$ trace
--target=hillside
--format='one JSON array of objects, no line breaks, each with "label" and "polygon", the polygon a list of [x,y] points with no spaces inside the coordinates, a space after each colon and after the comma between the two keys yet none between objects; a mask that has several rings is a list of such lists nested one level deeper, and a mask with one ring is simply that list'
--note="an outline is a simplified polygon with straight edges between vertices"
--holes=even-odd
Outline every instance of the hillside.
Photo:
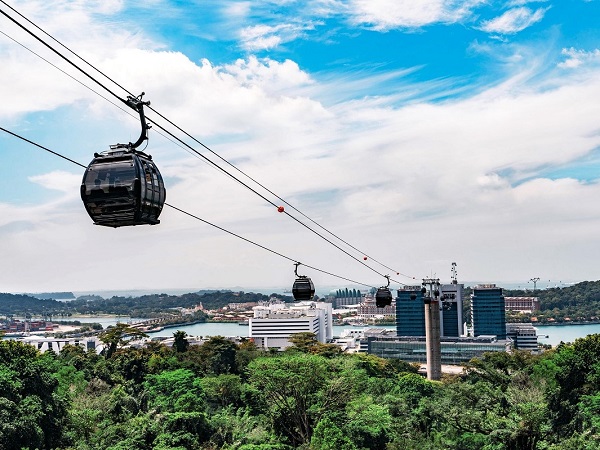
[{"label": "hillside", "polygon": [[[568,287],[559,287],[543,290],[536,291],[535,296],[539,297],[541,310],[540,312],[532,315],[525,314],[520,318],[524,321],[533,318],[539,322],[557,322],[561,323],[570,322],[579,322],[600,321],[600,281],[584,281]],[[533,291],[515,290],[504,290],[504,296],[534,296]]]},{"label": "hillside", "polygon": [[[174,308],[193,308],[200,304],[206,309],[215,309],[223,307],[230,303],[250,303],[268,300],[272,296],[254,293],[223,291],[200,293],[191,293],[180,295],[157,294],[134,297],[121,297],[117,296],[107,299],[97,296],[84,296],[70,302],[62,302],[54,300],[42,300],[26,295],[0,294],[0,314],[21,316],[27,314],[38,316],[62,316],[74,314],[100,314],[123,315],[142,318],[158,316],[162,314],[172,312]],[[281,300],[292,301],[292,297],[277,295]]]}]

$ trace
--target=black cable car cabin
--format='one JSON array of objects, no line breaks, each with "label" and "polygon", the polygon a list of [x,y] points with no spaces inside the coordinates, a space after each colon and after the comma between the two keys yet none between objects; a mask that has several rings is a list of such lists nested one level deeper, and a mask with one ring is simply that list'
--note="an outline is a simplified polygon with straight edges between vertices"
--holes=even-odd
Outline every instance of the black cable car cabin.
[{"label": "black cable car cabin", "polygon": [[295,281],[293,285],[292,292],[293,296],[296,301],[307,301],[311,300],[314,296],[315,292],[315,288],[313,282],[309,277],[305,276],[298,276]]},{"label": "black cable car cabin", "polygon": [[376,304],[376,308],[383,308],[387,306],[391,305],[393,296],[389,288],[385,287],[381,287],[377,289],[375,296]]},{"label": "black cable car cabin", "polygon": [[377,289],[375,294],[376,308],[383,308],[387,306],[391,305],[393,297],[391,292],[389,288],[390,280],[390,276],[388,275],[383,276],[387,279],[387,286],[383,286]]},{"label": "black cable car cabin", "polygon": [[140,151],[128,149],[117,149],[96,155],[85,171],[81,187],[81,197],[88,213],[96,225],[116,227],[148,224],[152,225],[160,223],[158,219],[166,199],[166,192],[162,176],[150,156]]},{"label": "black cable car cabin", "polygon": [[161,223],[158,219],[166,199],[166,192],[161,174],[150,156],[141,151],[135,150],[147,139],[150,126],[146,121],[143,107],[151,103],[142,101],[143,93],[137,97],[128,96],[124,103],[139,113],[141,125],[141,134],[135,143],[113,145],[109,151],[100,154],[95,153],[94,158],[87,168],[83,177],[81,188],[81,197],[88,213],[96,225],[115,227],[151,224],[150,225]]},{"label": "black cable car cabin", "polygon": [[311,279],[307,276],[298,274],[298,266],[302,264],[300,262],[296,262],[294,271],[296,276],[292,289],[293,298],[297,301],[307,301],[311,300],[314,296],[315,292],[315,288],[313,283]]}]

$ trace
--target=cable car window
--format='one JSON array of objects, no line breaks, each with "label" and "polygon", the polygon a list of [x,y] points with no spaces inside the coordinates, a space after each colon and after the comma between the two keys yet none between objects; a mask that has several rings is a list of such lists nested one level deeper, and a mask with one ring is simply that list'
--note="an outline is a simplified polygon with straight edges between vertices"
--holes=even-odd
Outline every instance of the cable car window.
[{"label": "cable car window", "polygon": [[98,164],[89,169],[85,182],[86,190],[90,191],[97,190],[101,190],[105,193],[110,193],[110,187],[130,187],[135,179],[135,168],[132,162],[122,162],[107,164]]}]

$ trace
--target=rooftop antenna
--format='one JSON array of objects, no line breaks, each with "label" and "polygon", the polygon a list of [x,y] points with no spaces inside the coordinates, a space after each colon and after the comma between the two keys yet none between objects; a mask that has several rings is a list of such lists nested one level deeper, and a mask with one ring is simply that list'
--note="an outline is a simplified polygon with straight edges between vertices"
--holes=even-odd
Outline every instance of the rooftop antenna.
[{"label": "rooftop antenna", "polygon": [[529,281],[533,282],[534,286],[533,293],[535,294],[537,282],[541,279],[538,277],[533,277],[535,278],[531,278]]},{"label": "rooftop antenna", "polygon": [[451,276],[452,284],[458,284],[457,279],[457,266],[456,262],[452,262]]}]

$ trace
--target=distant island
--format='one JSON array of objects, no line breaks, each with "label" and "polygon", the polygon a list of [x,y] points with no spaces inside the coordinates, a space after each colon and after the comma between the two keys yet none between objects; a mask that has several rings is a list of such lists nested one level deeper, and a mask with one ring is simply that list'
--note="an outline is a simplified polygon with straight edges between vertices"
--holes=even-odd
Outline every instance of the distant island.
[{"label": "distant island", "polygon": [[76,297],[73,292],[48,292],[44,293],[25,293],[24,295],[30,296],[42,300],[46,300],[50,299],[59,300],[68,300],[75,299]]},{"label": "distant island", "polygon": [[51,299],[43,300],[30,295],[0,293],[0,315],[9,316],[24,316],[28,315],[44,317],[52,317],[58,320],[76,315],[108,315],[127,316],[139,318],[152,318],[172,316],[181,309],[192,309],[202,305],[203,309],[216,309],[224,307],[231,303],[255,303],[268,300],[274,297],[287,302],[293,301],[292,297],[278,294],[266,295],[249,292],[217,291],[198,293],[190,293],[181,295],[155,294],[136,297],[128,297],[114,296],[108,299],[93,295],[80,296],[74,300],[67,302]]}]

